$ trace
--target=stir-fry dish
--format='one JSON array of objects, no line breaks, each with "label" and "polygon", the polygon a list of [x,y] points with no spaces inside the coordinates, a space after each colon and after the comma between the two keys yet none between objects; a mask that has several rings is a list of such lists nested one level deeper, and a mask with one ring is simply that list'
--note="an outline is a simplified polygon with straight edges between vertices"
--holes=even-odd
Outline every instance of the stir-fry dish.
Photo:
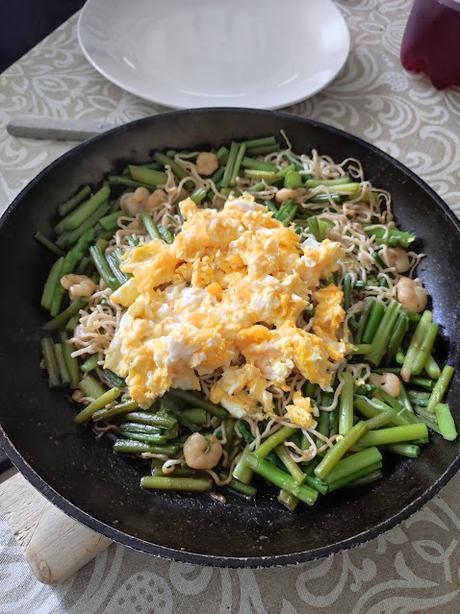
[{"label": "stir-fry dish", "polygon": [[110,437],[116,454],[136,456],[146,469],[140,485],[147,489],[197,492],[210,491],[214,498],[225,502],[224,487],[252,498],[264,482],[276,487],[279,501],[292,511],[300,502],[313,505],[318,497],[342,488],[364,486],[382,478],[384,461],[390,454],[416,459],[429,439],[430,430],[451,441],[458,435],[445,395],[455,369],[440,365],[435,353],[438,328],[427,305],[427,293],[414,271],[423,255],[411,250],[416,236],[395,226],[390,194],[367,181],[359,160],[347,159],[339,163],[319,152],[294,153],[285,134],[225,145],[216,149],[156,152],[146,164],[131,164],[118,175],[110,175],[95,192],[87,185],[57,209],[60,216],[53,241],[38,232],[34,237],[57,256],[45,284],[40,305],[53,317],[43,326],[42,361],[51,387],[69,386],[78,409],[74,421],[89,424],[97,437]]}]

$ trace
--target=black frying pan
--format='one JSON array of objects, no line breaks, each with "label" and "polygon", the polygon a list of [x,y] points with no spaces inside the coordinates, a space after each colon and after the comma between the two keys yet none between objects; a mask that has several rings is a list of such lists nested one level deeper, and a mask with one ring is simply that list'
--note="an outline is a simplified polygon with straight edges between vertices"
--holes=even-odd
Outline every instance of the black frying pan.
[{"label": "black frying pan", "polygon": [[[352,156],[362,161],[368,179],[392,192],[398,223],[421,238],[419,247],[427,254],[418,271],[434,301],[434,319],[441,324],[444,339],[443,358],[458,366],[458,303],[460,296],[460,267],[459,222],[440,199],[427,185],[394,159],[361,140],[321,124],[282,113],[247,110],[213,109],[170,113],[133,122],[80,145],[49,166],[16,199],[2,219],[0,230],[0,291],[1,355],[0,418],[3,430],[3,444],[12,461],[43,494],[70,515],[108,537],[139,550],[184,561],[223,566],[263,566],[299,562],[328,554],[371,538],[400,522],[435,494],[460,466],[460,441],[449,443],[434,435],[418,460],[398,460],[386,468],[385,479],[367,488],[323,498],[315,507],[288,513],[268,490],[251,502],[232,494],[224,506],[208,497],[149,492],[139,489],[140,464],[112,454],[109,442],[95,440],[89,431],[74,424],[70,401],[63,391],[50,391],[39,367],[40,353],[38,330],[46,318],[39,306],[41,287],[53,259],[31,238],[36,228],[49,231],[54,221],[56,207],[84,184],[97,184],[106,173],[123,167],[127,161],[145,161],[152,150],[160,148],[190,148],[278,133],[284,128],[296,151],[302,152],[315,147],[339,160]],[[460,378],[455,377],[449,397],[455,415],[459,416]]]}]

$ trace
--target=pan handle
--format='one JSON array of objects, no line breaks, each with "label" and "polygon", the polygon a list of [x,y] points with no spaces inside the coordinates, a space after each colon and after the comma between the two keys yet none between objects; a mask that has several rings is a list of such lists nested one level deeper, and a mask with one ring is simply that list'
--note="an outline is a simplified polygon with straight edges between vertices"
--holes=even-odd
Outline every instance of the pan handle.
[{"label": "pan handle", "polygon": [[0,474],[2,473],[12,466],[12,464],[5,452],[3,450],[0,443]]}]

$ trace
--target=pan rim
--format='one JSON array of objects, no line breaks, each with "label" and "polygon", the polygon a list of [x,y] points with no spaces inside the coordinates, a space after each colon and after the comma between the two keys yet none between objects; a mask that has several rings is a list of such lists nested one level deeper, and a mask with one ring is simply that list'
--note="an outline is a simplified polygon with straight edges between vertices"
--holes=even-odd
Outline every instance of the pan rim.
[{"label": "pan rim", "polygon": [[[289,553],[260,556],[241,556],[215,555],[180,550],[152,543],[124,532],[88,514],[51,487],[21,455],[0,424],[0,441],[6,453],[25,478],[49,500],[65,513],[90,528],[123,545],[146,553],[182,562],[219,567],[244,567],[257,568],[296,564],[316,559],[351,548],[367,541],[398,525],[419,509],[436,494],[460,470],[460,454],[427,490],[397,513],[376,525],[357,534],[331,544],[317,548]],[[354,142],[372,152],[392,165],[410,179],[430,197],[444,217],[460,237],[460,220],[439,195],[423,180],[407,167],[392,156],[364,140],[341,129],[310,119],[279,111],[226,107],[203,108],[173,111],[131,121],[87,140],[66,152],[47,166],[23,188],[6,210],[0,219],[0,234],[8,218],[20,204],[24,197],[53,169],[65,160],[76,157],[90,144],[116,132],[147,123],[155,123],[155,119],[162,121],[173,121],[178,117],[208,114],[220,114],[263,115],[306,124]]]}]

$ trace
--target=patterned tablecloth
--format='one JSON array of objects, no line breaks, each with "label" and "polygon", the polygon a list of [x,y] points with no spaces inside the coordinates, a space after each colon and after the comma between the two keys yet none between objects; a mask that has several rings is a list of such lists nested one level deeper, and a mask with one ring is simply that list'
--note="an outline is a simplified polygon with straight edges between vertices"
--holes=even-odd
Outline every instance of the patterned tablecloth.
[{"label": "patterned tablecloth", "polygon": [[[242,612],[272,613],[319,612],[387,613],[419,612],[429,608],[437,612],[452,613],[460,611],[460,475],[456,476],[441,494],[403,524],[356,549],[295,567],[266,570],[237,570],[215,569],[174,563],[113,546],[61,586],[53,588],[40,584],[32,575],[17,546],[6,523],[0,519],[0,613],[47,612],[109,613],[124,612]],[[404,162],[441,194],[460,216],[460,91],[437,92],[425,78],[404,73],[399,62],[400,41],[410,5],[408,0],[343,0],[339,3],[347,20],[352,39],[352,50],[343,73],[323,92],[288,109],[293,113],[318,119],[361,136]],[[75,16],[0,76],[0,212],[40,170],[72,146],[71,144],[13,139],[4,130],[8,118],[19,113],[31,113],[48,117],[102,119],[111,122],[123,122],[162,111],[106,82],[85,60],[77,44]]]}]

